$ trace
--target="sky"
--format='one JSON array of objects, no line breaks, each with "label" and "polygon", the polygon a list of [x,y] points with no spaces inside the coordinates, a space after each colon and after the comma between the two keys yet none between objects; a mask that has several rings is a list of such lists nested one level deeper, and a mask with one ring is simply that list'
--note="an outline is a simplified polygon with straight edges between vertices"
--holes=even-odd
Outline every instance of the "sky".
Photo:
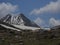
[{"label": "sky", "polygon": [[10,13],[13,14],[17,14],[22,13],[32,21],[33,21],[37,24],[42,27],[50,27],[60,25],[60,0],[0,0],[0,18]]}]

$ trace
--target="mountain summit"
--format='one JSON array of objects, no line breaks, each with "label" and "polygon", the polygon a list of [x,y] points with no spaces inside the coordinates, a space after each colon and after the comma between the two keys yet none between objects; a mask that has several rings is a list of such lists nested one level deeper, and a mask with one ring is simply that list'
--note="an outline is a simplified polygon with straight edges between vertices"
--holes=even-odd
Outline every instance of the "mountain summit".
[{"label": "mountain summit", "polygon": [[1,18],[1,21],[9,24],[20,25],[24,26],[22,25],[27,26],[36,27],[40,27],[32,21],[31,21],[25,16],[23,15],[25,14],[20,14],[16,16],[13,16],[10,14],[6,15],[5,17]]}]

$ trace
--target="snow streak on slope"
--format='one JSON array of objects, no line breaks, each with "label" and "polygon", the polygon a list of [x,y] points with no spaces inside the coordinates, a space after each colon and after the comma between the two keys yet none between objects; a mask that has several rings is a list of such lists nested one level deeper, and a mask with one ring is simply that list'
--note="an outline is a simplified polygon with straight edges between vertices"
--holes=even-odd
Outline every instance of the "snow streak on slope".
[{"label": "snow streak on slope", "polygon": [[2,24],[0,24],[2,26],[8,29],[10,29],[19,31],[21,31],[15,28],[10,27]]},{"label": "snow streak on slope", "polygon": [[12,25],[14,26],[21,29],[26,30],[37,30],[41,28],[33,27],[26,26],[16,25]]},{"label": "snow streak on slope", "polygon": [[11,22],[11,17],[13,17],[9,14],[4,17],[0,19],[0,21],[5,22],[10,24]]}]

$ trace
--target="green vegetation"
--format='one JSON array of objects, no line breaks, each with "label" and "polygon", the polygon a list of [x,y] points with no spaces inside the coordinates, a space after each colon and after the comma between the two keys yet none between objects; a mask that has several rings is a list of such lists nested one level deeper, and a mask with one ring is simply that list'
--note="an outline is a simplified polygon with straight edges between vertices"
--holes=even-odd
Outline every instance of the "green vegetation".
[{"label": "green vegetation", "polygon": [[60,35],[59,31],[52,31],[50,32],[46,31],[42,32],[42,33],[38,31],[39,32],[26,31],[21,31],[21,32],[9,30],[0,30],[0,45],[60,45],[60,37],[59,33]]}]

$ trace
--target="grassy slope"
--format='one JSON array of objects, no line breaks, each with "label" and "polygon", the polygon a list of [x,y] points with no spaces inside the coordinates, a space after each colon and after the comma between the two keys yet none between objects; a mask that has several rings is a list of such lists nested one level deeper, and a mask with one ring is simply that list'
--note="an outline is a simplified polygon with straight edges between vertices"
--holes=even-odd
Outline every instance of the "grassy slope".
[{"label": "grassy slope", "polygon": [[[0,45],[20,45],[20,41],[18,40],[24,40],[21,42],[25,44],[23,45],[60,45],[60,38],[59,40],[60,36],[59,38],[52,38],[50,39],[48,38],[49,36],[46,38],[39,38],[38,34],[36,32],[32,33],[34,32],[19,32],[15,31],[5,30],[6,31],[2,30],[2,32],[0,29]],[[17,36],[19,37],[16,37]],[[20,38],[21,37],[23,38]]]}]

